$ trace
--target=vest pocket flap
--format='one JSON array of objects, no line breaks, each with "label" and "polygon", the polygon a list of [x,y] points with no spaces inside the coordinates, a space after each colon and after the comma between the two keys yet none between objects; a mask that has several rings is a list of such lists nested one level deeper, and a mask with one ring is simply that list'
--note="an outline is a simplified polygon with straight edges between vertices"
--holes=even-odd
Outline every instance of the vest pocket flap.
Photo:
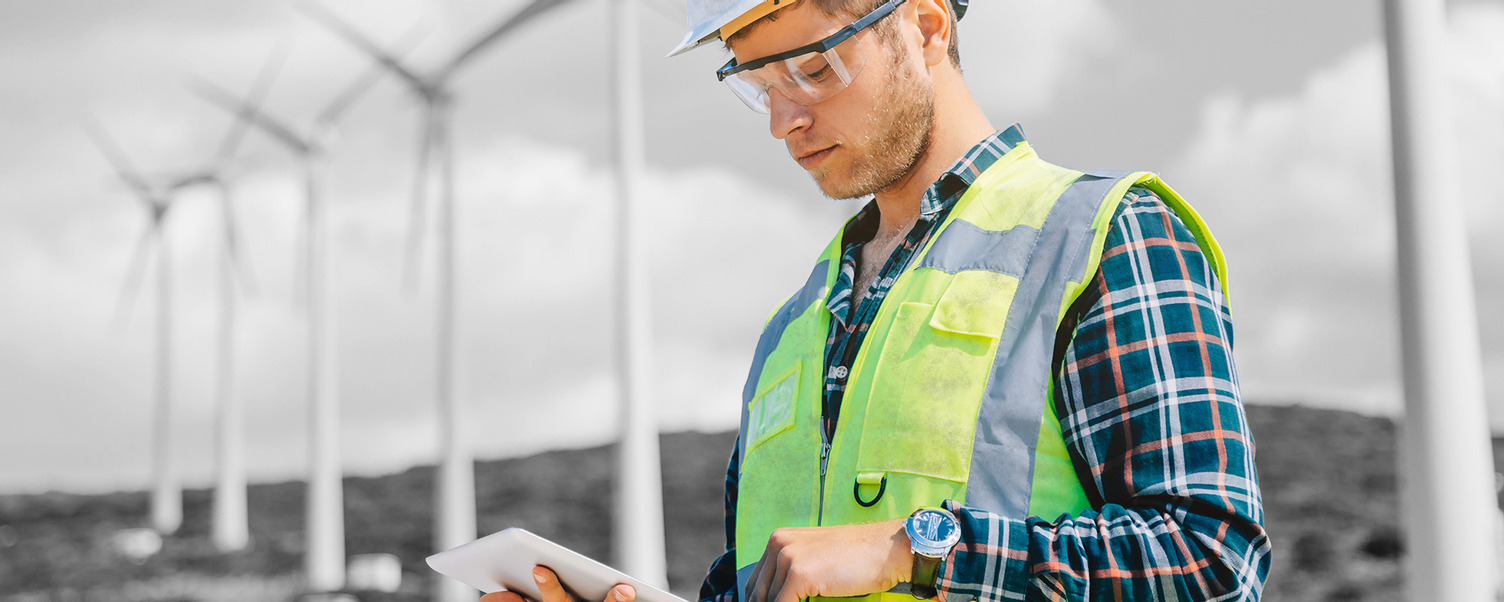
[{"label": "vest pocket flap", "polygon": [[750,403],[748,411],[748,443],[745,449],[749,452],[768,439],[777,434],[793,427],[795,402],[798,391],[801,363],[797,362],[786,371],[773,379]]},{"label": "vest pocket flap", "polygon": [[929,322],[929,326],[938,330],[959,334],[996,339],[1000,338],[1011,302],[1017,289],[1018,278],[989,271],[964,271],[956,274],[942,295]]}]

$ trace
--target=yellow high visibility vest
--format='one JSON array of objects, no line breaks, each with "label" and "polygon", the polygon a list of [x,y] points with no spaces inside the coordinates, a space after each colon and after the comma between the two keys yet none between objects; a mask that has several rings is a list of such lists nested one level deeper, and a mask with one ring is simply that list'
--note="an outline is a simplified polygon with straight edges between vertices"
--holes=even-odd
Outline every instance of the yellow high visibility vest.
[{"label": "yellow high visibility vest", "polygon": [[[1071,516],[1093,507],[1071,462],[1051,400],[1051,370],[1057,330],[1067,311],[1097,270],[1113,214],[1130,186],[1142,186],[1156,193],[1191,231],[1226,292],[1224,257],[1203,221],[1180,196],[1149,172],[1079,172],[1045,163],[1022,141],[978,177],[929,241],[891,286],[850,369],[834,437],[826,442],[821,420],[825,345],[831,320],[825,301],[837,277],[842,252],[840,231],[825,249],[805,285],[770,316],[759,342],[743,396],[735,541],[740,595],[773,530],[784,527],[872,523],[905,517],[921,506],[937,506],[947,499],[1015,518]],[[908,594],[879,593],[869,597],[891,601],[914,600]]]}]

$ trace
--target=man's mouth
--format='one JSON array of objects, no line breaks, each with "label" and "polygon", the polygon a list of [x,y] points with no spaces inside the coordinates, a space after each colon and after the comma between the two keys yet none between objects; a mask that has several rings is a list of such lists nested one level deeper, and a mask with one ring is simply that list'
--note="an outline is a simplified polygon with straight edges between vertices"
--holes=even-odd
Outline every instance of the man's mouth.
[{"label": "man's mouth", "polygon": [[812,169],[831,155],[838,145],[835,145],[822,149],[809,152],[797,157],[796,161],[806,170]]}]

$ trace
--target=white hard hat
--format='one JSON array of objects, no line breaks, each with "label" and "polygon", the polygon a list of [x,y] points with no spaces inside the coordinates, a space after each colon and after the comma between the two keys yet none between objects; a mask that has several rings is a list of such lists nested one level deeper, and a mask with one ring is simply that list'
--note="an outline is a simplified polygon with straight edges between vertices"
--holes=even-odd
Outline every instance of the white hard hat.
[{"label": "white hard hat", "polygon": [[682,41],[668,56],[675,56],[716,39],[724,39],[747,25],[780,8],[793,4],[797,0],[688,0],[686,8],[690,30]]},{"label": "white hard hat", "polygon": [[[686,7],[690,30],[682,41],[668,56],[672,57],[717,39],[725,39],[749,24],[781,8],[794,4],[798,0],[687,0]],[[960,19],[966,11],[970,0],[950,0],[956,19]]]}]

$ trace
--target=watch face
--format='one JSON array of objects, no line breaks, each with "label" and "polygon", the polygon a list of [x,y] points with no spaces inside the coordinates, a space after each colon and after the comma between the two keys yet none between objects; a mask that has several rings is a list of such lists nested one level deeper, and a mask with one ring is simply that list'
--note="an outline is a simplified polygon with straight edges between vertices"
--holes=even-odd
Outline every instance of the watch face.
[{"label": "watch face", "polygon": [[959,524],[949,513],[927,509],[914,514],[908,521],[908,528],[911,539],[928,547],[947,547],[959,540]]}]

